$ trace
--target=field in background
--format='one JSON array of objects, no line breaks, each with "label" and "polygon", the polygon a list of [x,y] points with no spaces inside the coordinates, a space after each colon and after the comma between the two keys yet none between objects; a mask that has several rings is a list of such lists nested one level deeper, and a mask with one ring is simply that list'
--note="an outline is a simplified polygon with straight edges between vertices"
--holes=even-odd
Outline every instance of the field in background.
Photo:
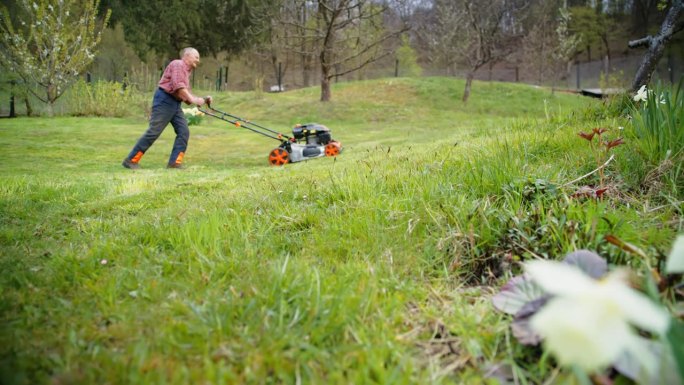
[{"label": "field in background", "polygon": [[[374,383],[479,383],[499,363],[513,367],[515,377],[537,383],[548,377],[555,363],[512,341],[506,318],[491,307],[490,296],[518,268],[517,261],[538,257],[561,258],[567,251],[583,248],[597,250],[613,264],[644,265],[603,240],[610,233],[655,255],[670,245],[679,222],[675,208],[648,209],[659,203],[657,195],[644,204],[638,182],[630,179],[630,146],[620,147],[607,174],[621,193],[602,201],[568,199],[577,186],[560,186],[592,170],[596,165],[587,144],[575,134],[601,125],[616,130],[627,122],[611,116],[597,100],[522,85],[476,82],[468,105],[459,102],[464,82],[450,78],[393,79],[336,84],[331,104],[317,102],[318,87],[277,94],[214,93],[216,107],[287,133],[295,123],[317,122],[327,125],[346,150],[337,158],[324,158],[278,168],[267,166],[266,155],[278,143],[207,117],[192,133],[185,171],[164,169],[174,136],[170,126],[142,160],[143,170],[132,172],[119,165],[146,126],[142,109],[130,118],[24,118],[0,120],[0,289],[0,369],[4,383]],[[530,187],[539,194],[545,185],[558,187],[560,194],[529,196]]]}]

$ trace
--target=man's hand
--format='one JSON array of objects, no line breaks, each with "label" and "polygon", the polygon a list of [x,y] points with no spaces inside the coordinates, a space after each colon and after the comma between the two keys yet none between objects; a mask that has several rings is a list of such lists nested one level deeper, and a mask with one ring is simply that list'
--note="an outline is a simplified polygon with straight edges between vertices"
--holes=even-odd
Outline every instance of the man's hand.
[{"label": "man's hand", "polygon": [[210,106],[212,102],[212,98],[211,96],[207,96],[203,98],[205,99],[204,100],[208,107],[209,106]]}]

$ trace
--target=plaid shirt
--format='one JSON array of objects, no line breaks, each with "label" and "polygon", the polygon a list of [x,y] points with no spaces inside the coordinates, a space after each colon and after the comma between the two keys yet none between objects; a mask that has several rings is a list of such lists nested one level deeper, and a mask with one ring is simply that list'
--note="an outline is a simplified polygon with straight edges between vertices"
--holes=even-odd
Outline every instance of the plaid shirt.
[{"label": "plaid shirt", "polygon": [[184,88],[190,90],[190,75],[193,69],[182,60],[178,59],[172,61],[166,68],[158,84],[158,86],[168,93],[171,94],[175,94],[179,89]]}]

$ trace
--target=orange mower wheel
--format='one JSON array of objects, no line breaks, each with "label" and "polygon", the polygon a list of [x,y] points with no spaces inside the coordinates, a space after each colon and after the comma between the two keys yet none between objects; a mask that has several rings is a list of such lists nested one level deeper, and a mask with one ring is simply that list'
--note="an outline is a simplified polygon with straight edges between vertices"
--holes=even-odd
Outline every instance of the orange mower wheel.
[{"label": "orange mower wheel", "polygon": [[271,165],[280,166],[284,165],[289,162],[289,154],[286,149],[280,148],[276,148],[271,151],[269,155],[269,162]]},{"label": "orange mower wheel", "polygon": [[341,147],[341,144],[338,142],[329,142],[325,147],[325,155],[331,157],[333,157],[339,155]]}]

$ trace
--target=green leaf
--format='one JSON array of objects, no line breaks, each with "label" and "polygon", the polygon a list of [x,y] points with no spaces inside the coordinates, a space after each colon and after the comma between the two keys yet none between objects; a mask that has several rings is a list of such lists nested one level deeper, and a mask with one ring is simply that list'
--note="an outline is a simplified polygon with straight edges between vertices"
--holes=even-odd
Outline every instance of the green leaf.
[{"label": "green leaf", "polygon": [[679,372],[680,382],[684,381],[684,324],[680,321],[673,318],[670,328],[667,335],[667,339],[670,344],[678,371]]}]

